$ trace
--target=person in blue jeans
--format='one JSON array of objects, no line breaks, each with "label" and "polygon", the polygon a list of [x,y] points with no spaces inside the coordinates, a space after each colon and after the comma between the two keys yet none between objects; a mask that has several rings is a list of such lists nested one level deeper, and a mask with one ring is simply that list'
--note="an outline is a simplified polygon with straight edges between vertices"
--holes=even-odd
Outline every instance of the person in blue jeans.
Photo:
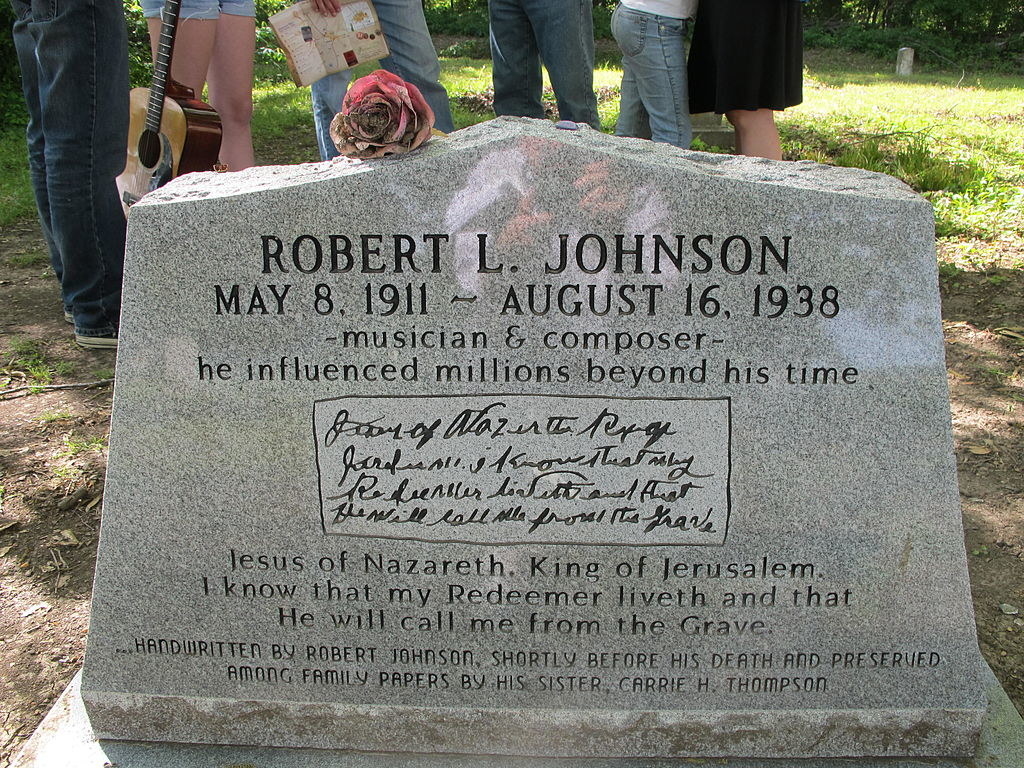
[{"label": "person in blue jeans", "polygon": [[561,119],[590,125],[600,130],[596,98],[593,88],[594,53],[595,49],[591,0],[488,0],[495,114],[541,118],[545,117],[541,96],[543,85],[541,64],[547,69]]},{"label": "person in blue jeans", "polygon": [[[454,130],[447,91],[440,82],[440,64],[428,30],[420,0],[373,0],[390,54],[379,62],[381,67],[417,87],[435,114],[435,129],[448,133]],[[318,146],[322,160],[330,160],[340,154],[330,137],[329,128],[332,120],[340,109],[351,77],[349,69],[326,76],[312,84],[313,113]],[[321,14],[333,16],[339,12],[340,4],[335,0],[311,0]]]},{"label": "person in blue jeans", "polygon": [[612,33],[622,52],[623,77],[621,87],[620,110],[615,132],[617,136],[637,137],[688,148],[693,138],[687,95],[686,48],[685,38],[688,22],[693,17],[698,0],[621,0],[612,17]]},{"label": "person in blue jeans", "polygon": [[42,229],[54,271],[60,281],[65,317],[74,321],[76,342],[85,348],[112,349],[117,347],[125,241],[125,218],[114,181],[126,164],[129,111],[127,39],[122,3],[114,0],[11,0],[15,18],[13,34],[29,118],[27,134],[30,174]]}]

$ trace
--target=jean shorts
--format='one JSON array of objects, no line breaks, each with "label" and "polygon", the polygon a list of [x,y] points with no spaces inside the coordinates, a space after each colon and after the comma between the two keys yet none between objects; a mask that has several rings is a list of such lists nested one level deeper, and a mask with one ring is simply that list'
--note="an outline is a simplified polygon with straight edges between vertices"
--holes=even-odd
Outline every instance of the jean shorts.
[{"label": "jean shorts", "polygon": [[[192,19],[216,19],[222,14],[255,17],[255,0],[182,0],[179,20]],[[160,18],[164,3],[160,0],[139,0],[146,18]]]}]

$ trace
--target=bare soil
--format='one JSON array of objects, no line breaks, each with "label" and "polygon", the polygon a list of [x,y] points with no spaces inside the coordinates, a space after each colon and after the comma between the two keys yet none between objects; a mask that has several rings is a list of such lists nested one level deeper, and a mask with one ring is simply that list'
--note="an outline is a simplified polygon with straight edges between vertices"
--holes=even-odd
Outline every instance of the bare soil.
[{"label": "bare soil", "polygon": [[[112,375],[114,353],[84,351],[73,344],[71,328],[63,319],[55,281],[46,266],[43,244],[33,221],[0,231],[0,703],[0,768],[4,768],[82,663],[101,504],[111,400],[110,383],[72,389],[27,390],[26,341],[35,342],[55,385],[101,383]],[[1019,710],[1024,710],[1024,453],[1024,270],[1011,268],[969,272],[943,269],[942,290],[950,388],[968,556],[981,650]]]}]

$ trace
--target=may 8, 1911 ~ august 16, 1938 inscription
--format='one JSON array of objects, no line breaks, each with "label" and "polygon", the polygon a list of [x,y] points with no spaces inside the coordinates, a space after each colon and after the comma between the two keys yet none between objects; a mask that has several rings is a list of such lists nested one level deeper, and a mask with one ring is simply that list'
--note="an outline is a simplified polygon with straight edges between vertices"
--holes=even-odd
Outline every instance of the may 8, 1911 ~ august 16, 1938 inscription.
[{"label": "may 8, 1911 ~ august 16, 1938 inscription", "polygon": [[458,132],[403,158],[185,176],[148,196],[132,212],[108,476],[83,694],[95,730],[109,738],[393,751],[582,756],[747,756],[954,755],[971,753],[984,710],[953,463],[930,206],[897,181],[867,172],[706,155],[527,120],[504,119]]}]

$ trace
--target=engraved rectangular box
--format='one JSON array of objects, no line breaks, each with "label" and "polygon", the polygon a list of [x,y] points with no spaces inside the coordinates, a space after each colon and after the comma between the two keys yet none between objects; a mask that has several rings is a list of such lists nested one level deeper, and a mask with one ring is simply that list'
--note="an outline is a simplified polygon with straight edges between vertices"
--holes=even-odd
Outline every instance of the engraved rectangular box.
[{"label": "engraved rectangular box", "polygon": [[639,546],[723,544],[729,525],[729,399],[587,397],[495,394],[481,396],[345,397],[315,402],[314,425],[324,531],[329,534],[487,544],[560,543]]}]

